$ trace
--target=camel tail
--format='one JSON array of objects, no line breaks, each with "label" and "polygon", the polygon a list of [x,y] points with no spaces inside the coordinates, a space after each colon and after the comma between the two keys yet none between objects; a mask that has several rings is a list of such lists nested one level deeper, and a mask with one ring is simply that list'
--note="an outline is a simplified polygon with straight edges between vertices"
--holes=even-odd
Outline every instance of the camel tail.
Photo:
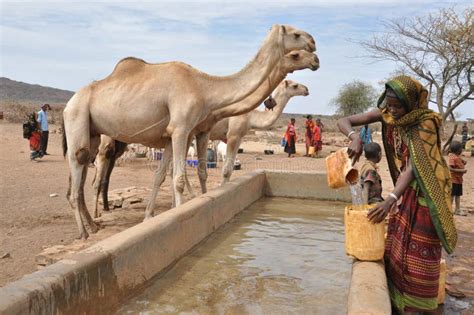
[{"label": "camel tail", "polygon": [[67,152],[67,141],[66,137],[64,121],[62,123],[62,142],[63,156],[65,159]]}]

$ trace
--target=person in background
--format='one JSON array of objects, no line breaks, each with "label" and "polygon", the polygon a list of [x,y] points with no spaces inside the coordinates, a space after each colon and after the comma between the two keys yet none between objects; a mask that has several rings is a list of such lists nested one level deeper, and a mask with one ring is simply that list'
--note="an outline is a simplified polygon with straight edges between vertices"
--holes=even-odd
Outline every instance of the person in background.
[{"label": "person in background", "polygon": [[402,74],[390,80],[385,85],[385,90],[377,102],[377,109],[340,119],[337,124],[341,132],[351,140],[347,153],[356,163],[362,152],[362,141],[359,134],[352,127],[378,122],[382,122],[382,139],[394,189],[383,202],[377,204],[368,212],[368,219],[374,223],[382,222],[390,212],[385,249],[384,259],[390,297],[394,308],[401,314],[416,314],[433,312],[439,307],[437,302],[442,246],[450,255],[456,246],[457,234],[452,211],[451,190],[451,179],[449,169],[442,155],[440,130],[442,121],[441,116],[428,108],[428,92],[420,82]]},{"label": "person in background", "polygon": [[315,124],[312,130],[312,136],[313,134],[312,141],[312,145],[315,149],[314,157],[319,157],[319,153],[322,147],[321,134],[321,129],[318,124]]},{"label": "person in background", "polygon": [[309,153],[309,147],[312,146],[313,140],[313,130],[314,126],[316,126],[315,122],[312,120],[312,116],[311,115],[307,115],[305,123],[305,128],[306,126],[305,132],[305,136],[306,152],[305,156],[309,156],[308,151]]},{"label": "person in background", "polygon": [[287,127],[287,129],[285,133],[285,137],[286,143],[284,150],[287,154],[288,152],[288,157],[293,157],[296,152],[296,140],[297,138],[296,133],[295,122],[295,118],[291,118],[290,122]]},{"label": "person in background", "polygon": [[377,164],[381,161],[382,155],[382,151],[380,145],[377,143],[373,142],[365,145],[364,148],[364,152],[366,160],[360,169],[360,179],[361,185],[363,189],[366,200],[366,204],[371,204],[383,201],[382,194],[382,182],[381,177],[378,172]]},{"label": "person in background", "polygon": [[455,205],[455,209],[454,214],[464,216],[467,214],[460,209],[460,198],[463,193],[462,185],[463,181],[463,176],[467,171],[465,168],[466,161],[461,158],[461,155],[463,150],[462,143],[457,141],[451,141],[448,157],[449,161],[448,163],[451,174],[452,184],[452,198]]},{"label": "person in background", "polygon": [[464,122],[461,131],[461,136],[462,136],[461,140],[463,148],[464,148],[466,143],[468,139],[468,127],[466,122]]},{"label": "person in background", "polygon": [[319,118],[317,119],[316,120],[316,124],[319,128],[320,137],[319,138],[318,142],[314,144],[315,146],[315,148],[319,153],[322,149],[322,136],[324,128],[324,124],[322,122],[320,118]]},{"label": "person in background", "polygon": [[41,141],[40,150],[42,153],[42,155],[49,155],[49,153],[47,153],[47,149],[49,136],[49,132],[48,117],[47,111],[51,109],[49,104],[44,104],[41,108],[41,109],[38,113],[37,122],[38,122],[41,134]]},{"label": "person in background", "polygon": [[371,143],[372,143],[372,131],[368,124],[366,124],[360,131],[360,135],[363,145],[365,145]]}]

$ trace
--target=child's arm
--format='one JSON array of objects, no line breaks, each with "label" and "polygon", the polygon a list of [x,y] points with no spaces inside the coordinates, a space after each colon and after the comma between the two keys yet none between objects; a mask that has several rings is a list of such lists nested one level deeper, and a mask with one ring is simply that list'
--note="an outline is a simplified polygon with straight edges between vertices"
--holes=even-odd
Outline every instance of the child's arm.
[{"label": "child's arm", "polygon": [[462,169],[454,168],[451,166],[449,166],[449,170],[452,172],[457,173],[461,173],[463,174],[467,172],[467,169]]}]

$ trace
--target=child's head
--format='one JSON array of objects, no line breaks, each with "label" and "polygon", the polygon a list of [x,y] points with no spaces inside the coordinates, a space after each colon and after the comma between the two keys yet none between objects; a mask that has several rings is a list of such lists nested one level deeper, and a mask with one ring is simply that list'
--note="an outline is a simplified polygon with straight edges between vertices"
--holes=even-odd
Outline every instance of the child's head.
[{"label": "child's head", "polygon": [[452,141],[450,145],[449,151],[454,154],[459,155],[462,153],[463,147],[461,142],[457,141]]},{"label": "child's head", "polygon": [[366,144],[364,147],[365,158],[376,163],[380,162],[382,155],[382,153],[381,148],[379,144],[374,142],[373,142]]}]

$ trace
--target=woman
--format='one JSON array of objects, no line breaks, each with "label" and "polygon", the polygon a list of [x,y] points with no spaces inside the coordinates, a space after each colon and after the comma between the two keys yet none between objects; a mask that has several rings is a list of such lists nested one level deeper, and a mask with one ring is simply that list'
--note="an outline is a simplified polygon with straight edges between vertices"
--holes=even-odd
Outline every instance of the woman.
[{"label": "woman", "polygon": [[315,126],[316,126],[314,120],[313,122],[312,117],[311,115],[307,115],[307,120],[305,121],[305,125],[306,129],[305,136],[306,152],[305,156],[309,156],[309,147],[312,146],[313,138],[313,130]]},{"label": "woman", "polygon": [[287,127],[287,129],[285,133],[285,137],[286,143],[284,150],[287,154],[288,152],[288,157],[293,157],[296,152],[296,147],[295,149],[296,142],[296,138],[295,119],[291,118],[290,122]]},{"label": "woman", "polygon": [[[428,109],[427,92],[418,81],[406,76],[398,76],[386,83],[386,90],[378,100],[378,108],[369,112],[344,118],[338,121],[338,128],[352,140],[348,149],[349,157],[357,161],[362,152],[362,142],[359,135],[351,127],[382,121],[383,142],[391,175],[395,188],[383,202],[377,204],[368,214],[368,218],[374,223],[382,222],[392,208],[390,214],[384,259],[392,304],[401,313],[408,314],[415,312],[428,312],[436,310],[441,254],[441,245],[449,253],[453,252],[457,238],[450,202],[451,182],[448,168],[441,153],[439,129],[442,121],[439,115]],[[401,199],[397,210],[396,202]]]},{"label": "woman", "polygon": [[314,156],[317,157],[319,156],[319,152],[321,151],[322,147],[321,134],[321,130],[319,126],[320,125],[315,124],[312,131],[313,136],[312,143],[312,144],[315,148],[315,152]]}]

